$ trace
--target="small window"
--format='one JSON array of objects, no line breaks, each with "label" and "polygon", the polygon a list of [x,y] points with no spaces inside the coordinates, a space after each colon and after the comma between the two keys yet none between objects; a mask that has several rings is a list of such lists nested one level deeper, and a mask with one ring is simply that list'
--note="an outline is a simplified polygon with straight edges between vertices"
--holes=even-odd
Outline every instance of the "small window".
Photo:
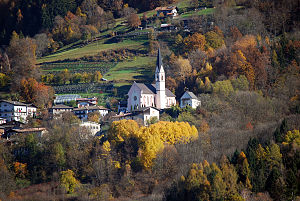
[{"label": "small window", "polygon": [[161,79],[163,82],[163,76],[162,74]]},{"label": "small window", "polygon": [[135,95],[134,98],[135,102],[137,99],[137,97]]}]

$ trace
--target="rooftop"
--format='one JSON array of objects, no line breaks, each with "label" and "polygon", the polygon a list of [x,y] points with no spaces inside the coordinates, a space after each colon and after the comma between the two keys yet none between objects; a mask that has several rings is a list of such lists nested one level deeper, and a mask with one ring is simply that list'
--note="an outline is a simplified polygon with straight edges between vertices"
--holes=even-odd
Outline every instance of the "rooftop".
[{"label": "rooftop", "polygon": [[16,101],[4,100],[0,100],[0,102],[5,102],[13,105],[20,106],[29,106],[36,107],[32,104],[28,104]]},{"label": "rooftop", "polygon": [[[139,89],[140,88],[143,92],[145,94],[156,94],[156,88],[155,84],[150,84],[136,83]],[[176,97],[170,90],[166,88],[165,90],[166,92],[166,96],[169,97]]]},{"label": "rooftop", "polygon": [[167,7],[158,7],[154,10],[159,11],[161,11],[165,10],[169,11],[177,8],[176,6],[169,6]]},{"label": "rooftop", "polygon": [[51,108],[52,109],[72,109],[74,108],[66,105],[60,104],[58,105],[56,105]]}]

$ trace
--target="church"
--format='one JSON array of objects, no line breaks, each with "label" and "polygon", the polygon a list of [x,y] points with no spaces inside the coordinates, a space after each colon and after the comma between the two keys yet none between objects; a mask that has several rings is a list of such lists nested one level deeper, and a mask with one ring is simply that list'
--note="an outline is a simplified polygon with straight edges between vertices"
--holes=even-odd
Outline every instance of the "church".
[{"label": "church", "polygon": [[172,105],[176,105],[176,97],[170,90],[165,87],[165,78],[166,78],[161,56],[160,49],[158,49],[157,61],[155,75],[155,84],[150,84],[138,83],[134,82],[130,89],[128,93],[127,109],[128,113],[134,110],[146,107],[154,107],[161,110],[167,108],[171,107]]}]

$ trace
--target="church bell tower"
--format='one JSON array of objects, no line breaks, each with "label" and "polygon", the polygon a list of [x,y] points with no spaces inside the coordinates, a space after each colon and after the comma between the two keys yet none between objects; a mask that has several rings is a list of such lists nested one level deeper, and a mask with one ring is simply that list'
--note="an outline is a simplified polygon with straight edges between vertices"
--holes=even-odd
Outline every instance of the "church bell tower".
[{"label": "church bell tower", "polygon": [[158,51],[156,69],[155,73],[156,91],[156,107],[159,109],[164,109],[166,106],[166,101],[165,84],[165,72],[163,66],[160,49],[159,47]]}]

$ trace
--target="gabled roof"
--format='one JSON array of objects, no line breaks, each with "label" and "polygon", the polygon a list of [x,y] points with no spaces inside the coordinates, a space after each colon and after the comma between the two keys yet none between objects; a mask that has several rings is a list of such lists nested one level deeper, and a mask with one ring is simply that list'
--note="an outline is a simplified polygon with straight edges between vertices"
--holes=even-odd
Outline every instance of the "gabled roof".
[{"label": "gabled roof", "polygon": [[[136,83],[136,84],[141,91],[142,89],[142,93],[145,94],[156,94],[156,85],[154,84],[150,84]],[[165,90],[167,98],[168,97],[176,97],[170,90],[166,88]]]},{"label": "gabled roof", "polygon": [[46,131],[46,128],[23,128],[25,129],[21,128],[23,129],[12,129],[12,131],[14,131],[18,133],[33,132]]},{"label": "gabled roof", "polygon": [[16,101],[2,100],[0,100],[0,102],[5,102],[13,105],[20,106],[27,106],[28,104],[23,103]]},{"label": "gabled roof", "polygon": [[108,110],[108,109],[102,106],[83,106],[85,107],[75,108],[74,107],[74,111],[89,110]]},{"label": "gabled roof", "polygon": [[133,110],[133,113],[138,112],[139,113],[140,112],[144,112],[150,109],[151,108],[159,111],[160,110],[154,107],[148,106],[150,107],[143,107]]},{"label": "gabled roof", "polygon": [[74,108],[66,105],[60,104],[58,105],[56,105],[51,108],[52,109],[72,109]]},{"label": "gabled roof", "polygon": [[191,99],[198,99],[196,95],[192,92],[188,91],[187,91],[183,94],[182,98],[186,93]]},{"label": "gabled roof", "polygon": [[177,8],[176,6],[169,6],[167,7],[158,7],[154,10],[159,11],[163,11],[164,10],[169,11],[174,9],[178,9]]},{"label": "gabled roof", "polygon": [[4,102],[17,106],[22,106],[33,107],[38,108],[36,106],[31,103],[28,104],[16,101],[2,100],[0,100],[0,102]]}]

